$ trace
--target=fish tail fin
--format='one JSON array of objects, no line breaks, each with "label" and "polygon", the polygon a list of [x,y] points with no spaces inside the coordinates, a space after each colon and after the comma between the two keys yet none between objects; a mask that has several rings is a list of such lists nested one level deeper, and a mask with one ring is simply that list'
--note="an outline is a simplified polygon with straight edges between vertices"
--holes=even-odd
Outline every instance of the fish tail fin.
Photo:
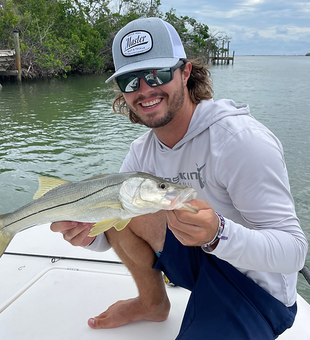
[{"label": "fish tail fin", "polygon": [[[15,235],[11,236],[5,235],[1,229],[0,227],[0,257],[1,257],[4,252],[13,238],[14,236]],[[0,225],[1,227],[1,214],[0,216]]]}]

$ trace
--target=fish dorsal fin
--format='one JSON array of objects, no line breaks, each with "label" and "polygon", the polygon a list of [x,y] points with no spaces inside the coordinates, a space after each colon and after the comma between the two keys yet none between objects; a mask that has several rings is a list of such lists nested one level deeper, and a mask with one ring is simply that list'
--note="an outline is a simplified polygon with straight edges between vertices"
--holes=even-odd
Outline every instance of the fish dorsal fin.
[{"label": "fish dorsal fin", "polygon": [[99,174],[101,175],[96,175],[89,178],[87,178],[81,181],[85,182],[83,181],[88,181],[96,179],[103,178],[109,175],[110,174]]},{"label": "fish dorsal fin", "polygon": [[115,227],[116,230],[119,231],[125,228],[130,221],[131,219],[122,220],[118,218],[114,218],[116,219],[104,220],[106,221],[101,221],[95,224],[88,235],[88,236],[93,237],[98,235],[108,230],[113,227]]},{"label": "fish dorsal fin", "polygon": [[69,181],[64,180],[57,178],[43,177],[39,177],[39,188],[35,194],[33,198],[33,199],[37,199],[42,197],[43,196],[48,192],[53,189],[62,185],[69,183]]}]

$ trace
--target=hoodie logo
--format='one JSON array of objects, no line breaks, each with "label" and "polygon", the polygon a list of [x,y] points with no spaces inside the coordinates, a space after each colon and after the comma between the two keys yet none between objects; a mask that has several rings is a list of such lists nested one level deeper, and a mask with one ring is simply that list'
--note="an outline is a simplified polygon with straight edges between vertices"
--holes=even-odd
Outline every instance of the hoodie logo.
[{"label": "hoodie logo", "polygon": [[205,186],[205,181],[202,177],[201,172],[206,165],[206,163],[199,167],[196,163],[197,171],[189,172],[179,172],[177,176],[172,178],[166,177],[164,179],[174,183],[176,183],[187,186],[191,187],[193,186],[193,182],[198,181],[200,187],[202,190]]},{"label": "hoodie logo", "polygon": [[151,50],[153,46],[153,43],[151,35],[148,32],[144,31],[134,31],[124,36],[121,42],[121,51],[122,53],[125,57],[129,57],[145,53]]},{"label": "hoodie logo", "polygon": [[201,189],[203,189],[205,185],[205,184],[201,176],[201,170],[205,167],[206,163],[200,167],[199,168],[197,164],[196,163],[197,168],[198,178]]}]

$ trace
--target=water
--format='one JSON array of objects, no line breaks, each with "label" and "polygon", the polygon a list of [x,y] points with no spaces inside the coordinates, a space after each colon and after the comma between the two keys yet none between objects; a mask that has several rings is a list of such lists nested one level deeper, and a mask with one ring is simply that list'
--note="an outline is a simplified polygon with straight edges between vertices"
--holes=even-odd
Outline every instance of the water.
[{"label": "water", "polygon": [[104,82],[105,78],[96,76],[72,77],[66,80],[39,81],[21,84],[23,86],[9,85],[4,86],[0,94],[0,117],[1,121],[0,140],[0,190],[1,194],[0,203],[0,213],[13,210],[31,200],[38,184],[37,180],[38,176],[53,176],[73,180],[81,180],[99,174],[117,172],[129,148],[130,142],[147,128],[130,124],[126,118],[119,115],[114,114],[111,108],[111,99],[114,95]]},{"label": "water", "polygon": [[[37,188],[37,178],[42,175],[59,177],[70,180],[80,180],[101,173],[118,172],[124,157],[129,149],[130,142],[144,132],[148,128],[132,124],[124,117],[115,115],[111,109],[112,93],[111,87],[107,87],[102,76],[73,76],[63,80],[56,80],[25,82],[20,86],[6,83],[0,92],[0,117],[1,121],[0,138],[0,214],[13,210],[29,202]],[[310,241],[310,77],[310,57],[260,57],[236,56],[234,65],[218,65],[211,68],[215,92],[215,99],[230,98],[239,103],[248,103],[254,116],[272,130],[283,143],[292,192],[302,227]],[[299,293],[310,302],[310,288],[301,276],[298,283]],[[310,266],[310,255],[306,261]]]},{"label": "water", "polygon": [[[237,103],[248,103],[253,116],[269,128],[281,141],[284,147],[285,157],[290,179],[291,191],[295,201],[297,214],[308,240],[310,240],[310,94],[310,57],[281,57],[277,56],[267,57],[251,57],[246,56],[242,57],[236,57],[234,65],[218,65],[211,68],[215,92],[214,99],[233,98]],[[300,274],[298,285],[298,292],[310,303],[310,287]],[[310,267],[310,254],[308,253],[306,262]]]}]

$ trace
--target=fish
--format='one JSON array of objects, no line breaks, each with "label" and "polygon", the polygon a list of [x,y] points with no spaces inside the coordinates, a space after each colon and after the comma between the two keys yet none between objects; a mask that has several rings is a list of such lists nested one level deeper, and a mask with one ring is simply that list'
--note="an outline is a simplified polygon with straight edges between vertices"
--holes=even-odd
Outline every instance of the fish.
[{"label": "fish", "polygon": [[71,182],[59,178],[39,177],[39,188],[35,194],[33,201],[12,212],[0,215],[0,258],[15,235],[19,232],[41,224],[62,221],[74,221],[94,224],[88,236],[96,236],[113,227],[119,231],[125,228],[133,217],[156,212],[160,210],[173,210],[184,209],[197,214],[197,210],[185,203],[198,196],[195,189],[167,181],[155,176],[142,172],[129,172],[105,175],[101,175],[77,182]]}]

